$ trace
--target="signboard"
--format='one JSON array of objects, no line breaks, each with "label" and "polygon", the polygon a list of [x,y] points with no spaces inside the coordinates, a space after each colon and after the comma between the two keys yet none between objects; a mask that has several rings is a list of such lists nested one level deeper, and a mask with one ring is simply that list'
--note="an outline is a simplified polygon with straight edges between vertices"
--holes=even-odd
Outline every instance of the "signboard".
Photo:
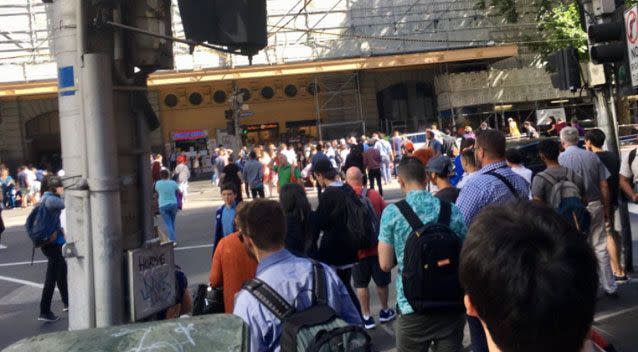
[{"label": "signboard", "polygon": [[254,112],[250,111],[241,111],[240,113],[240,117],[249,117],[254,116]]},{"label": "signboard", "polygon": [[537,125],[549,125],[550,121],[549,117],[554,117],[556,120],[556,122],[566,122],[566,114],[564,108],[553,108],[551,109],[542,109],[536,110]]},{"label": "signboard", "polygon": [[245,125],[241,125],[242,129],[244,129],[249,132],[261,131],[271,129],[278,129],[280,124],[276,123],[270,123],[268,124],[263,124]]},{"label": "signboard", "polygon": [[128,259],[127,263],[128,267],[129,289],[131,320],[136,321],[147,317],[171,306],[175,304],[176,290],[173,244],[170,242],[148,248],[141,248],[128,251]]},{"label": "signboard", "polygon": [[631,81],[632,87],[638,87],[638,6],[633,6],[624,13],[625,26],[626,40],[628,52],[629,69],[631,77]]},{"label": "signboard", "polygon": [[209,136],[208,135],[207,131],[203,130],[190,130],[186,131],[182,131],[174,132],[173,135],[173,140],[176,141],[193,140],[206,138]]}]

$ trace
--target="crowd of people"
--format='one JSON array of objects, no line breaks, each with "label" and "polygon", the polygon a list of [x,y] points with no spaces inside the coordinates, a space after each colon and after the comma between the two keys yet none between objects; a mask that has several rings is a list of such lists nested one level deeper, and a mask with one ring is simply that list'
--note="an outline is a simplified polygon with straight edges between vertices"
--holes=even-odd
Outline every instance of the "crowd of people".
[{"label": "crowd of people", "polygon": [[[250,286],[241,283],[257,278],[261,285],[269,286],[294,310],[301,311],[312,308],[313,263],[321,262],[325,272],[329,306],[348,324],[374,329],[376,316],[370,309],[369,282],[374,281],[381,306],[377,320],[382,323],[397,319],[395,330],[398,351],[461,351],[465,324],[469,325],[473,351],[582,351],[591,348],[592,325],[595,303],[601,296],[617,297],[617,283],[628,279],[618,259],[618,241],[614,216],[620,189],[631,199],[638,199],[633,187],[638,178],[638,163],[603,150],[605,134],[595,128],[584,133],[585,149],[579,147],[580,130],[563,125],[558,138],[541,139],[537,149],[547,169],[534,175],[525,165],[524,157],[517,149],[508,149],[504,133],[494,130],[465,131],[460,141],[448,142],[449,136],[434,128],[427,131],[427,143],[419,149],[398,133],[386,141],[380,133],[367,138],[318,143],[305,150],[283,145],[278,149],[257,147],[247,153],[249,161],[229,178],[226,164],[218,176],[225,205],[219,208],[209,284],[224,290],[225,312],[240,315],[249,326],[252,351],[278,350],[287,321]],[[279,201],[256,199],[251,202],[239,201],[240,193],[264,198],[252,189],[262,186],[265,174],[285,179],[277,187]],[[383,198],[382,185],[394,175],[405,197],[399,203],[387,204]],[[313,211],[303,185],[318,188],[318,207]],[[392,270],[396,267],[396,307],[388,301]],[[359,239],[372,232],[373,244]],[[255,170],[244,171],[250,161]]]},{"label": "crowd of people", "polygon": [[[525,157],[515,148],[508,149],[505,134],[488,128],[465,129],[455,138],[433,126],[426,131],[426,142],[419,148],[397,131],[389,138],[378,132],[370,136],[292,146],[246,146],[236,154],[220,146],[212,152],[213,184],[219,189],[223,203],[216,211],[209,285],[222,290],[224,312],[241,317],[248,325],[252,351],[279,350],[297,334],[312,334],[321,328],[350,346],[370,346],[364,331],[394,320],[397,351],[461,351],[465,325],[469,326],[473,351],[583,351],[589,349],[596,301],[602,296],[617,297],[617,283],[628,279],[619,260],[616,213],[621,192],[631,201],[637,201],[638,164],[635,150],[621,161],[618,155],[603,150],[605,134],[596,128],[584,132],[584,149],[579,146],[580,129],[562,125],[558,138],[541,139],[537,149],[546,169],[535,174],[525,167]],[[66,269],[60,250],[65,238],[59,219],[63,208],[61,180],[50,181],[41,201],[56,220],[50,227],[56,235],[41,248],[49,260],[41,307],[41,320],[52,321],[59,319],[49,310],[53,288],[57,284],[67,308]],[[175,217],[187,197],[190,170],[179,154],[173,171],[164,167],[160,154],[150,160],[158,213],[165,222],[168,240],[176,246]],[[397,181],[403,194],[402,200],[391,205],[383,199],[383,187]],[[186,313],[191,306],[185,275],[181,272],[178,314]],[[369,285],[373,280],[381,311],[371,311]],[[316,187],[319,205],[313,210],[307,191]],[[0,168],[5,202],[6,168]],[[305,346],[325,340],[305,336]],[[390,289],[396,290],[396,302],[389,302]],[[301,322],[317,329],[300,328]],[[322,313],[303,315],[304,310]]]}]

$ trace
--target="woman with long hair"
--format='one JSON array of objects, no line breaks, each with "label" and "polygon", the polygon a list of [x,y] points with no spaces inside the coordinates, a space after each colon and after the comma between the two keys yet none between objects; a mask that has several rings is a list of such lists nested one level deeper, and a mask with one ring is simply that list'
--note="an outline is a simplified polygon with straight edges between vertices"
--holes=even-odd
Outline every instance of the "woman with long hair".
[{"label": "woman with long hair", "polygon": [[298,256],[307,257],[311,257],[317,252],[317,241],[319,233],[318,218],[316,213],[312,211],[311,207],[303,187],[296,183],[289,183],[281,187],[279,197],[280,202],[286,216],[287,224],[287,234],[285,240],[285,247],[292,253]]}]

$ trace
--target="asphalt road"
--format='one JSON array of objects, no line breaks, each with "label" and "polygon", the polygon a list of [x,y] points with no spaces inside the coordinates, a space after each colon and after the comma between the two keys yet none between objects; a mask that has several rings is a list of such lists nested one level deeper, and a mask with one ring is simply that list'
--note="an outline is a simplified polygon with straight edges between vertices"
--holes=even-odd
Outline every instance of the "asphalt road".
[{"label": "asphalt road", "polygon": [[[2,238],[0,248],[0,349],[22,338],[50,332],[66,330],[68,326],[66,314],[62,313],[62,305],[56,292],[52,309],[56,314],[60,314],[64,319],[52,324],[38,322],[39,302],[46,265],[45,257],[36,250],[35,263],[30,266],[31,244],[23,229],[23,225],[29,210],[18,209],[3,212],[7,230]],[[178,246],[175,250],[176,263],[182,267],[188,278],[190,287],[207,282],[210,266],[212,234],[214,227],[214,212],[221,203],[217,191],[207,182],[201,181],[192,183],[189,199],[183,211],[179,213],[176,221]],[[635,279],[619,288],[620,298],[613,300],[603,297],[599,302],[596,326],[616,347],[618,351],[638,351],[638,337],[635,333],[635,327],[638,320],[638,280]],[[375,348],[380,351],[393,351],[395,342],[393,323],[380,325],[377,317],[377,328],[371,332]],[[385,199],[391,202],[401,199],[401,193],[396,183],[385,189]],[[377,316],[380,306],[372,288],[371,293],[372,313]],[[395,292],[393,284],[390,293],[390,304],[395,305]],[[308,189],[311,201],[316,207],[316,196],[313,190]],[[633,226],[638,226],[638,210],[632,216]],[[634,253],[638,255],[638,243],[634,241]],[[470,344],[466,333],[465,346]]]}]

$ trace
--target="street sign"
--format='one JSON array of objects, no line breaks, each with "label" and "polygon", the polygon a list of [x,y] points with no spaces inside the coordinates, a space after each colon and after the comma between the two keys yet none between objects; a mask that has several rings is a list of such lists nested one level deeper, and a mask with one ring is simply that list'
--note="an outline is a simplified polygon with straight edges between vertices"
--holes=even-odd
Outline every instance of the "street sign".
[{"label": "street sign", "polygon": [[254,112],[250,111],[241,111],[240,113],[240,117],[249,117],[254,116]]},{"label": "street sign", "polygon": [[633,6],[624,13],[626,39],[628,52],[629,68],[631,79],[632,87],[638,87],[638,6]]}]

